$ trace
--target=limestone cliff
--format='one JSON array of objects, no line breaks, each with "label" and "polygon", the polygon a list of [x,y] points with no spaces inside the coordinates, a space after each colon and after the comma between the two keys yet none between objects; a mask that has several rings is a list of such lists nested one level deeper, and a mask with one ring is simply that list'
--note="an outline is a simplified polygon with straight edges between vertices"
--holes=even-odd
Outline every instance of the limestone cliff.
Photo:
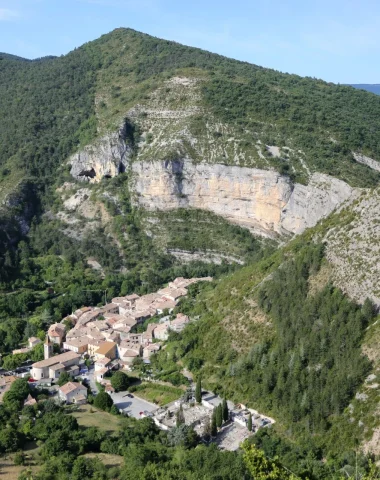
[{"label": "limestone cliff", "polygon": [[125,125],[117,132],[106,135],[93,144],[87,146],[82,150],[70,157],[68,164],[71,165],[71,175],[78,180],[94,183],[98,182],[104,177],[114,177],[120,172],[125,170],[131,151],[131,147],[126,144],[125,137]]},{"label": "limestone cliff", "polygon": [[327,175],[313,174],[308,185],[292,184],[288,178],[273,171],[242,167],[200,163],[196,164],[188,160],[140,162],[133,163],[132,168],[133,175],[132,190],[135,194],[135,204],[150,210],[169,210],[190,207],[208,210],[222,216],[230,221],[249,228],[264,235],[301,233],[306,228],[314,225],[323,217],[329,214],[352,194],[352,189],[345,183]]}]

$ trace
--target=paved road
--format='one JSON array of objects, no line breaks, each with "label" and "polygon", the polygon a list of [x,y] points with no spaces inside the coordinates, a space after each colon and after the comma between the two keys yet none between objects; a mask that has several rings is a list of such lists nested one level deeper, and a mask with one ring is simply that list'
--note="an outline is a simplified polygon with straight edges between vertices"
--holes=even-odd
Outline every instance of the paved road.
[{"label": "paved road", "polygon": [[122,410],[130,416],[137,418],[141,418],[140,413],[144,411],[152,412],[158,409],[158,406],[147,401],[137,397],[133,393],[133,399],[127,396],[128,392],[120,392],[111,394],[113,400],[115,405],[118,409]]}]

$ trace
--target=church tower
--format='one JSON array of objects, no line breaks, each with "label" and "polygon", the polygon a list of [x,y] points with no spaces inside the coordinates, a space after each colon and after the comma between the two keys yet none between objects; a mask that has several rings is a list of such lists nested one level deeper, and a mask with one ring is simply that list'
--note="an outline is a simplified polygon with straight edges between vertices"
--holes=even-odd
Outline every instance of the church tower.
[{"label": "church tower", "polygon": [[44,343],[44,358],[45,360],[51,358],[53,353],[53,345],[50,341],[48,336],[46,336],[46,339]]}]

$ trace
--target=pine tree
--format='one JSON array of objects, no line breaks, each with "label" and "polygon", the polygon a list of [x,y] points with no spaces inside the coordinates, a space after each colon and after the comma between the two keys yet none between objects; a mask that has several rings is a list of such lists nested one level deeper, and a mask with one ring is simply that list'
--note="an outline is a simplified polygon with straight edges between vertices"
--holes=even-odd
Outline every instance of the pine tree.
[{"label": "pine tree", "polygon": [[222,405],[223,418],[224,423],[225,422],[229,420],[229,411],[226,399],[224,397]]},{"label": "pine tree", "polygon": [[216,411],[215,415],[216,419],[216,424],[219,429],[222,426],[223,422],[223,417],[222,404],[221,404],[216,407]]},{"label": "pine tree", "polygon": [[215,410],[214,408],[211,421],[211,435],[212,437],[216,437],[217,433],[216,413],[216,408]]},{"label": "pine tree", "polygon": [[181,403],[179,410],[177,411],[176,418],[176,426],[178,427],[183,424],[185,423],[185,419],[182,405]]},{"label": "pine tree", "polygon": [[252,422],[252,416],[250,412],[248,419],[248,422],[247,427],[250,432],[251,432],[253,427]]},{"label": "pine tree", "polygon": [[197,379],[195,394],[195,398],[197,403],[201,403],[202,401],[202,388],[201,383],[201,379],[200,375]]}]

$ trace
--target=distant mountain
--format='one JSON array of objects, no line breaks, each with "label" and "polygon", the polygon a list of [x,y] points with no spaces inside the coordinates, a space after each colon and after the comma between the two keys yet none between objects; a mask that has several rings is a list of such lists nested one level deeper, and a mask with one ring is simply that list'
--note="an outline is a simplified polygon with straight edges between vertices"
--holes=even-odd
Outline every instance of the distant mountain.
[{"label": "distant mountain", "polygon": [[357,89],[365,90],[376,94],[379,95],[380,95],[380,84],[351,84],[351,86]]}]

